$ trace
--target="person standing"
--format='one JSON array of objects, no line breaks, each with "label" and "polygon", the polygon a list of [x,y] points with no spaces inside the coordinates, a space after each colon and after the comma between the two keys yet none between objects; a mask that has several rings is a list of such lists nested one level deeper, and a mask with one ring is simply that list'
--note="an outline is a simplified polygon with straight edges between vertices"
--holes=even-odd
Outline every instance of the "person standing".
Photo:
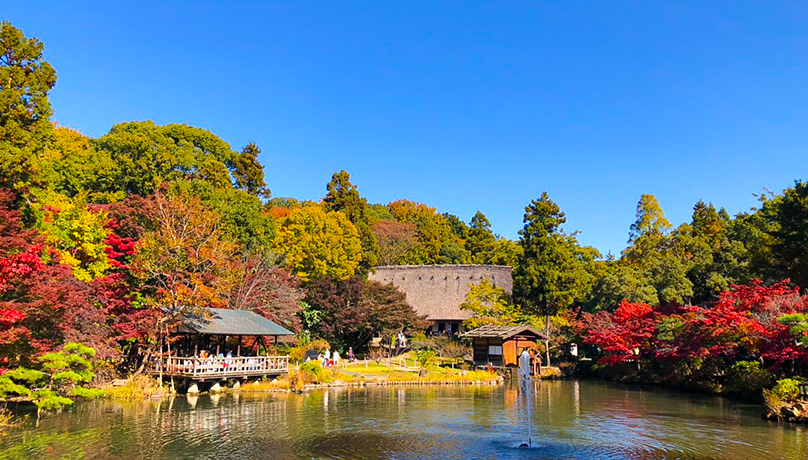
[{"label": "person standing", "polygon": [[324,355],[324,367],[328,366],[330,364],[331,360],[331,353],[330,349],[326,349]]}]

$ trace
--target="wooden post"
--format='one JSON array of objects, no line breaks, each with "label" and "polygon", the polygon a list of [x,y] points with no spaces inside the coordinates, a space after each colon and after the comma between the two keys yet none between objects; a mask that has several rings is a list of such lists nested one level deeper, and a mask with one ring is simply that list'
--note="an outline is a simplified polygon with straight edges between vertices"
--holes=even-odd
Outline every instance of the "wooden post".
[{"label": "wooden post", "polygon": [[241,344],[242,340],[242,336],[240,334],[238,337],[237,355],[238,356],[240,357]]}]

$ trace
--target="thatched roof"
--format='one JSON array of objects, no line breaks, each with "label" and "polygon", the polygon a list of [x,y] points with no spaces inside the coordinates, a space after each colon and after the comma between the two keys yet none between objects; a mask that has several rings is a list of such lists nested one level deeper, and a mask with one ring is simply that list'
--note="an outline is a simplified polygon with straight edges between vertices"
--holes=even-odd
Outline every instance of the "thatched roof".
[{"label": "thatched roof", "polygon": [[516,326],[508,325],[501,325],[497,326],[491,325],[486,325],[459,335],[460,337],[469,338],[500,338],[504,340],[516,335],[528,333],[540,338],[545,338],[544,334],[528,326],[520,325]]},{"label": "thatched roof", "polygon": [[391,283],[405,294],[408,302],[418,314],[424,316],[433,321],[462,321],[471,317],[471,312],[459,309],[470,289],[469,285],[477,285],[485,279],[502,288],[510,295],[512,288],[512,268],[508,266],[480,265],[404,265],[400,266],[378,266],[369,274],[368,279],[386,284]]},{"label": "thatched roof", "polygon": [[251,311],[213,308],[199,308],[200,314],[196,315],[187,315],[181,319],[182,323],[178,328],[178,332],[183,333],[237,336],[275,336],[294,335],[292,332],[273,322]]}]

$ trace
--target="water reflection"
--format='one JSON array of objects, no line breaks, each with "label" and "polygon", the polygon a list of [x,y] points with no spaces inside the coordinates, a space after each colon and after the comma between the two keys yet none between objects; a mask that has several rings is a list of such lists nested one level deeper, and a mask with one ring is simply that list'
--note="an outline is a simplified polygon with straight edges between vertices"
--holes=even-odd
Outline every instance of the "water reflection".
[{"label": "water reflection", "polygon": [[56,458],[131,459],[141,458],[332,459],[504,458],[509,459],[614,459],[651,460],[673,458],[698,460],[715,459],[808,459],[807,431],[803,427],[765,422],[759,418],[760,407],[704,396],[696,396],[653,389],[584,382],[535,382],[533,388],[533,437],[538,449],[516,450],[524,435],[517,386],[487,387],[337,388],[302,396],[290,394],[257,395],[248,393],[212,396],[181,397],[159,401],[103,401],[83,404],[66,413],[44,418],[39,429],[30,425],[0,440],[0,459]]}]

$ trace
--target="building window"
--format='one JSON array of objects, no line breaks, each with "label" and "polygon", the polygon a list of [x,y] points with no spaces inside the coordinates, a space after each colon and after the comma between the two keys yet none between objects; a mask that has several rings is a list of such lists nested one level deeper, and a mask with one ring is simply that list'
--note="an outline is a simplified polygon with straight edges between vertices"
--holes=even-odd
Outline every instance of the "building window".
[{"label": "building window", "polygon": [[502,346],[500,345],[489,345],[488,355],[492,355],[501,356],[502,354]]}]

